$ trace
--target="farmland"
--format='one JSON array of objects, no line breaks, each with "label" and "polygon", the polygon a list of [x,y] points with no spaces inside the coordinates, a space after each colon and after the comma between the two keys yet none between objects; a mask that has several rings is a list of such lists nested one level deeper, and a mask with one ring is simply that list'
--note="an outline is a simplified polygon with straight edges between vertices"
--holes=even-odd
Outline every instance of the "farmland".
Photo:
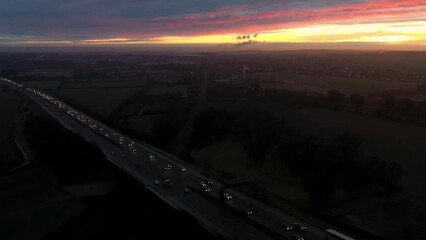
[{"label": "farmland", "polygon": [[107,117],[125,98],[130,96],[141,90],[141,88],[134,88],[131,87],[127,88],[103,88],[73,89],[56,89],[51,91],[51,93],[59,98],[63,98],[67,102],[66,100],[70,100],[69,104],[77,103],[77,104],[85,106],[92,111],[97,113],[102,116]]},{"label": "farmland", "polygon": [[377,92],[383,92],[395,90],[405,90],[414,88],[417,84],[414,82],[389,81],[371,78],[346,77],[340,76],[322,76],[308,75],[280,72],[256,72],[251,74],[251,77],[258,78],[262,81],[268,82],[269,81],[281,81],[285,83],[265,83],[261,85],[265,88],[279,88],[283,89],[304,91],[325,93],[332,89],[336,89],[347,94],[358,93],[365,94]]},{"label": "farmland", "polygon": [[[426,177],[423,173],[426,168],[424,142],[426,142],[426,128],[349,113],[319,109],[299,108],[273,103],[235,102],[232,105],[228,103],[210,102],[210,106],[219,108],[236,109],[255,108],[274,112],[278,116],[283,117],[289,124],[299,127],[304,134],[314,134],[322,136],[327,139],[342,133],[348,133],[356,136],[361,140],[365,157],[380,156],[387,160],[398,163],[403,167],[404,173],[402,181],[403,190],[390,195],[360,198],[352,200],[348,203],[328,208],[326,212],[340,218],[349,217],[353,220],[347,220],[368,229],[368,226],[376,226],[371,230],[386,236],[400,236],[404,228],[416,229],[416,234],[422,234],[418,221],[410,221],[414,228],[408,224],[396,226],[394,220],[384,217],[390,210],[398,218],[404,218],[404,211],[410,211],[423,225],[426,221],[423,216],[426,212],[426,190],[416,183],[426,181]],[[192,156],[196,158],[196,165],[210,174],[218,178],[223,178],[223,171],[234,177],[249,175],[260,176],[267,181],[267,191],[274,203],[288,210],[292,206],[307,207],[308,199],[301,186],[298,178],[286,171],[281,170],[275,148],[271,148],[268,152],[265,163],[262,167],[256,168],[252,160],[250,160],[240,142],[235,142],[232,138],[227,140],[218,142],[194,152]],[[374,208],[377,204],[384,206],[373,212],[362,210]],[[334,197],[338,198],[345,197],[337,191]]]}]

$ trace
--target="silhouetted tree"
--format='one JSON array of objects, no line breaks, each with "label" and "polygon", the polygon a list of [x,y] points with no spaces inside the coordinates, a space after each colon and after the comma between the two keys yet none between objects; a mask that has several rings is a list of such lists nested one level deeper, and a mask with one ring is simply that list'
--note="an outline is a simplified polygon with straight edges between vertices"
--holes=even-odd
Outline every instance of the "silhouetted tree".
[{"label": "silhouetted tree", "polygon": [[340,109],[344,107],[346,102],[345,99],[344,95],[342,94],[337,90],[333,89],[328,92],[327,95],[328,102],[330,107],[334,109]]},{"label": "silhouetted tree", "polygon": [[270,146],[275,139],[275,134],[276,118],[271,112],[255,110],[249,110],[247,111],[243,111],[239,113],[236,121],[233,127],[233,132],[235,136],[243,140],[245,148],[250,156],[255,162],[257,166],[261,166],[263,163],[267,152]]},{"label": "silhouetted tree", "polygon": [[337,136],[334,140],[332,145],[334,150],[335,156],[340,163],[344,166],[350,166],[354,161],[362,156],[361,143],[361,142],[356,136],[349,134],[342,134]]},{"label": "silhouetted tree", "polygon": [[286,167],[287,161],[290,161],[292,156],[294,152],[297,148],[299,146],[297,146],[301,137],[299,129],[281,124],[277,130],[277,143],[279,148],[280,158],[281,168],[282,168]]},{"label": "silhouetted tree", "polygon": [[365,104],[365,100],[363,96],[359,94],[355,94],[351,96],[349,101],[354,110],[358,112],[362,112]]},{"label": "silhouetted tree", "polygon": [[303,179],[303,186],[304,190],[308,193],[310,200],[311,204],[315,207],[320,207],[328,204],[331,198],[335,192],[335,188],[336,174],[332,173],[327,174],[326,172],[322,172],[317,175],[306,178]]},{"label": "silhouetted tree", "polygon": [[386,161],[379,157],[373,157],[371,160],[371,168],[370,166],[371,175],[373,178],[373,182],[376,186],[381,187],[386,191],[390,191],[395,189],[399,184],[402,178],[403,174],[403,169],[399,164],[394,162]]},{"label": "silhouetted tree", "polygon": [[314,94],[309,96],[308,99],[309,104],[314,107],[326,107],[327,105],[327,96],[326,98],[325,94]]},{"label": "silhouetted tree", "polygon": [[416,102],[414,105],[414,116],[418,121],[426,119],[426,101],[421,101],[423,102]]},{"label": "silhouetted tree", "polygon": [[393,118],[395,112],[396,106],[396,101],[394,97],[388,94],[387,94],[382,97],[382,101],[381,105],[382,105],[383,116],[391,118]]},{"label": "silhouetted tree", "polygon": [[414,105],[413,101],[411,99],[405,98],[403,98],[398,101],[398,105],[397,106],[399,114],[401,119],[408,119],[411,115],[413,111]]}]

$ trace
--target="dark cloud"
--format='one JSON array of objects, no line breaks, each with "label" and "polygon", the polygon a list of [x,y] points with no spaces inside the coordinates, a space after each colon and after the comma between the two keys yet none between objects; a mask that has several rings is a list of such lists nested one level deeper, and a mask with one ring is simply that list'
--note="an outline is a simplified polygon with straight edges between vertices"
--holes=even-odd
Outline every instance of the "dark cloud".
[{"label": "dark cloud", "polygon": [[[214,10],[220,9],[225,6],[235,6],[243,4],[251,4],[257,1],[231,0],[223,1],[219,0],[211,1],[187,0],[142,0],[37,0],[3,0],[0,6],[0,34],[17,36],[30,35],[42,37],[50,37],[54,36],[67,38],[71,37],[80,38],[85,38],[102,37],[117,34],[138,34],[146,32],[146,35],[157,35],[162,33],[161,29],[156,28],[161,21],[155,20],[156,19],[167,17],[181,17],[194,14],[202,14]],[[173,32],[179,32],[176,28]]]}]

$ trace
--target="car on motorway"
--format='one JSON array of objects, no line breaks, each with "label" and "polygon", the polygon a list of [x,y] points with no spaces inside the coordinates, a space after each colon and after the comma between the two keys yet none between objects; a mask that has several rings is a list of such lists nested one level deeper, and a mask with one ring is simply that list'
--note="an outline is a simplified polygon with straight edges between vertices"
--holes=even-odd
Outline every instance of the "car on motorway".
[{"label": "car on motorway", "polygon": [[167,166],[170,170],[172,167],[172,165],[168,164],[167,165]]},{"label": "car on motorway", "polygon": [[182,172],[186,172],[188,170],[186,168],[182,167],[181,170]]},{"label": "car on motorway", "polygon": [[172,185],[171,181],[169,179],[165,179],[164,181],[164,185],[167,187],[171,187]]},{"label": "car on motorway", "polygon": [[136,149],[132,148],[131,151],[134,153],[136,153]]},{"label": "car on motorway", "polygon": [[291,231],[293,229],[292,226],[291,226],[287,224],[283,224],[282,223],[281,228],[286,231]]},{"label": "car on motorway", "polygon": [[150,160],[155,160],[155,159],[154,155],[150,154],[149,156]]},{"label": "car on motorway", "polygon": [[169,171],[171,169],[169,167],[165,166],[163,166],[163,168],[165,171]]},{"label": "car on motorway", "polygon": [[204,187],[202,187],[203,192],[208,193],[212,190],[206,186]]},{"label": "car on motorway", "polygon": [[295,231],[302,232],[306,231],[307,227],[306,229],[306,226],[302,226],[300,223],[296,222],[294,223],[293,224],[293,228]]},{"label": "car on motorway", "polygon": [[206,179],[203,181],[206,185],[212,185],[213,184],[212,181],[210,181]]},{"label": "car on motorway", "polygon": [[169,179],[167,175],[164,174],[161,176],[163,180]]},{"label": "car on motorway", "polygon": [[160,183],[160,181],[159,180],[155,180],[154,183],[155,185],[159,185]]},{"label": "car on motorway", "polygon": [[200,184],[203,188],[207,187],[207,185],[203,180]]},{"label": "car on motorway", "polygon": [[232,200],[232,196],[228,193],[224,193],[223,195],[224,199],[228,200]]},{"label": "car on motorway", "polygon": [[189,193],[190,192],[189,188],[185,187],[183,191],[185,192],[183,193]]},{"label": "car on motorway", "polygon": [[246,215],[251,216],[253,215],[253,212],[250,210],[245,210]]}]

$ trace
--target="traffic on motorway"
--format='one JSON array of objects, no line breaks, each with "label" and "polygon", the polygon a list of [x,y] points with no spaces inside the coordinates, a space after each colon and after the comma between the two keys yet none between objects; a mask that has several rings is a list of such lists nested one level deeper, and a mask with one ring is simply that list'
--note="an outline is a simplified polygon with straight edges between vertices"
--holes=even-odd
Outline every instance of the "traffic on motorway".
[{"label": "traffic on motorway", "polygon": [[141,168],[143,164],[152,164],[161,169],[159,175],[152,180],[153,186],[160,188],[170,189],[179,188],[184,195],[201,194],[203,198],[209,199],[227,209],[232,213],[236,212],[241,213],[240,217],[248,223],[255,223],[266,227],[267,231],[272,231],[284,237],[281,239],[293,239],[297,240],[310,239],[326,239],[326,235],[325,231],[304,223],[298,219],[235,190],[235,189],[222,190],[226,185],[222,183],[204,176],[191,166],[176,159],[172,159],[148,145],[134,140],[81,112],[58,99],[33,88],[26,88],[21,84],[15,82],[4,78],[0,78],[10,86],[26,91],[52,104],[72,119],[69,124],[72,126],[83,125],[123,150],[121,151],[110,151],[109,155],[117,159],[127,160],[132,159],[136,168]]}]

